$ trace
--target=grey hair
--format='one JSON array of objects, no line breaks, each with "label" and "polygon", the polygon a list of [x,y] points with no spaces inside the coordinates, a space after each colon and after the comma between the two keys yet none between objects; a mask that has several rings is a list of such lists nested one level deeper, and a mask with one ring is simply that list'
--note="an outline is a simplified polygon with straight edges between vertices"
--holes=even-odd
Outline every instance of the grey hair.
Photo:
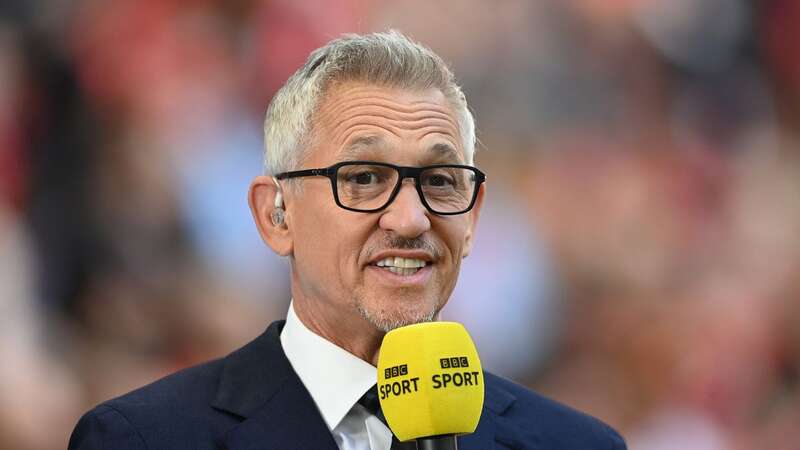
[{"label": "grey hair", "polygon": [[266,175],[297,169],[307,155],[305,148],[312,130],[312,116],[329,87],[335,83],[357,81],[384,86],[408,89],[438,88],[456,111],[466,163],[472,164],[476,141],[474,118],[468,107],[466,99],[453,74],[441,57],[428,48],[411,40],[396,30],[365,35],[349,34],[334,40],[312,52],[304,65],[294,73],[274,96],[267,110],[264,125],[264,167]]}]

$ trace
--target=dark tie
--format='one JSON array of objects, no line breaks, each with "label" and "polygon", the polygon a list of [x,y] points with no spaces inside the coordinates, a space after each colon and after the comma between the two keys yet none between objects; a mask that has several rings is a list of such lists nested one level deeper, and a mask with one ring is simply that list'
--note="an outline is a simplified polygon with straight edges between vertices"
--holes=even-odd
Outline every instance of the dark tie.
[{"label": "dark tie", "polygon": [[[386,420],[380,407],[376,384],[359,399],[358,403],[360,404],[371,413],[377,417],[386,425]],[[416,450],[417,448],[415,441],[401,442],[392,433],[392,439],[391,450]]]}]

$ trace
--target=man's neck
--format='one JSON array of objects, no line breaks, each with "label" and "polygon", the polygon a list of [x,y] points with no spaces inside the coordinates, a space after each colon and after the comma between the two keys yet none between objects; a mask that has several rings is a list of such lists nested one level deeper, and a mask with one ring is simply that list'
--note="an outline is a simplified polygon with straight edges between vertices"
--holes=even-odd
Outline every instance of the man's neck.
[{"label": "man's neck", "polygon": [[318,302],[301,298],[294,298],[293,304],[298,319],[311,331],[361,359],[373,365],[377,365],[379,351],[385,333],[377,329],[360,316],[348,317],[340,311],[330,311]]}]

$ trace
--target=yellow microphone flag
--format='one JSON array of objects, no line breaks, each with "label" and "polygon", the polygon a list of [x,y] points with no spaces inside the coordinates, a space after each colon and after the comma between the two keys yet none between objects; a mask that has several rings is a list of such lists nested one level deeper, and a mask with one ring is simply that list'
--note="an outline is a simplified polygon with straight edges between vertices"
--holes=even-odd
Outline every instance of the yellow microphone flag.
[{"label": "yellow microphone flag", "polygon": [[383,340],[378,361],[378,395],[383,412],[389,426],[399,440],[406,441],[419,438],[453,434],[465,434],[474,432],[479,422],[484,400],[484,376],[475,346],[465,328],[460,324],[452,322],[430,322],[401,327],[387,333]]}]

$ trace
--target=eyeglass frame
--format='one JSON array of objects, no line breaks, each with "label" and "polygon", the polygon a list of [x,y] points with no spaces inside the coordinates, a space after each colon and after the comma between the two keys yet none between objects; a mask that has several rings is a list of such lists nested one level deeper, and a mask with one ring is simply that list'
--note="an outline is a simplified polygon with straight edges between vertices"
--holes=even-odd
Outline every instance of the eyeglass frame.
[{"label": "eyeglass frame", "polygon": [[[420,167],[400,166],[387,163],[372,161],[357,160],[353,161],[343,161],[325,168],[307,169],[283,172],[273,175],[278,180],[316,176],[324,176],[330,180],[333,195],[336,205],[348,211],[370,213],[379,212],[385,209],[394,201],[402,186],[403,181],[407,178],[412,178],[417,192],[422,203],[430,213],[437,215],[458,215],[467,213],[474,207],[481,184],[486,181],[486,175],[476,167],[458,164],[438,164]],[[378,208],[370,209],[361,209],[349,207],[342,204],[338,196],[337,176],[338,170],[342,167],[352,165],[369,165],[386,167],[394,169],[398,174],[398,179],[396,185],[384,205]],[[452,168],[467,169],[475,173],[475,187],[468,207],[462,211],[454,212],[439,212],[433,209],[427,201],[422,190],[420,176],[423,171],[437,168]]]}]

